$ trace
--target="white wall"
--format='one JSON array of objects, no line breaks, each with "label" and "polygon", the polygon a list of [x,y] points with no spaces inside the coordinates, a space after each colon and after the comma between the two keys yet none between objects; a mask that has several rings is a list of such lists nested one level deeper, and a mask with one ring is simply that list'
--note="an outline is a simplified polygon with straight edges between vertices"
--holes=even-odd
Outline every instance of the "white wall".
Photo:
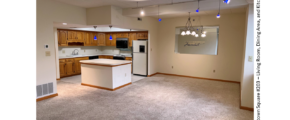
[{"label": "white wall", "polygon": [[248,56],[252,56],[254,58],[253,55],[254,57],[254,11],[253,4],[250,4],[247,9],[247,13],[246,22],[247,22],[246,27],[246,33],[244,51],[244,62],[242,71],[241,90],[241,106],[252,108],[253,108],[254,104],[254,60],[251,62],[248,61]]},{"label": "white wall", "polygon": [[[54,93],[57,93],[56,84],[56,63],[59,61],[56,61],[55,35],[53,26],[53,22],[63,22],[79,24],[86,24],[86,9],[57,2],[49,0],[37,0],[37,29],[36,54],[36,62],[37,60],[36,67],[37,71],[36,76],[36,85],[53,82],[54,84]],[[48,44],[50,46],[49,49],[44,49],[44,44]],[[45,56],[45,51],[50,51],[50,56]]]},{"label": "white wall", "polygon": [[[175,48],[175,28],[177,27],[184,26],[188,18],[187,17],[171,18],[163,19],[162,22],[158,23],[158,54],[159,58],[158,67],[158,72],[200,77],[209,78],[220,79],[240,82],[241,78],[241,74],[243,58],[244,35],[245,33],[245,13],[241,13],[239,14],[231,14],[221,15],[221,18],[217,19],[215,15],[193,17],[191,18],[196,20],[193,22],[193,26],[198,26],[202,25],[207,26],[219,26],[219,34],[218,51],[217,55],[211,55],[189,54],[179,54],[174,52]],[[213,70],[217,71],[214,74]]]}]

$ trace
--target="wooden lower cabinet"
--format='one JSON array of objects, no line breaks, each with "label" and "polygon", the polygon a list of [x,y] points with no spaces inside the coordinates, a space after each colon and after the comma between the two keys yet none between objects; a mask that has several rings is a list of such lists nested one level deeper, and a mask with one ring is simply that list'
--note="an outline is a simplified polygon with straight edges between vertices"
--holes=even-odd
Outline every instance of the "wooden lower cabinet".
[{"label": "wooden lower cabinet", "polygon": [[81,66],[80,61],[83,60],[87,60],[90,58],[86,57],[82,57],[84,58],[75,58],[75,72],[76,70],[75,74],[81,74]]},{"label": "wooden lower cabinet", "polygon": [[81,67],[80,60],[87,60],[90,58],[86,57],[82,57],[80,58],[76,58],[60,59],[59,62],[59,71],[61,79],[63,77],[74,75],[81,74]]}]

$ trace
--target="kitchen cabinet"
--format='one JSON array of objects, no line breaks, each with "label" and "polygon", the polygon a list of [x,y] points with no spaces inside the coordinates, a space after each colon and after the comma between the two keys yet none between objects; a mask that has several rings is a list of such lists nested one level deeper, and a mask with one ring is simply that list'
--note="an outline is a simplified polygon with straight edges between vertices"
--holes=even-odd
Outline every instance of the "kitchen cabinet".
[{"label": "kitchen cabinet", "polygon": [[133,43],[133,40],[137,40],[136,35],[136,33],[129,33],[129,37],[128,46],[131,47],[132,47]]},{"label": "kitchen cabinet", "polygon": [[106,44],[105,33],[98,33],[98,46],[106,46]]},{"label": "kitchen cabinet", "polygon": [[67,35],[67,31],[63,30],[58,30],[58,46],[67,46],[67,42],[68,36]]},{"label": "kitchen cabinet", "polygon": [[81,66],[80,61],[83,60],[87,60],[90,58],[86,57],[79,57],[81,58],[76,58],[74,59],[75,67],[75,74],[81,74]]},{"label": "kitchen cabinet", "polygon": [[63,77],[64,77],[68,76],[81,74],[81,66],[80,61],[83,60],[89,60],[89,58],[87,57],[80,57],[76,58],[71,58],[63,59],[59,59],[59,71],[61,79]]},{"label": "kitchen cabinet", "polygon": [[75,68],[74,59],[66,59],[66,68],[65,66],[66,70],[66,75],[69,75],[67,76],[75,74]]},{"label": "kitchen cabinet", "polygon": [[148,33],[137,33],[137,39],[148,39]]},{"label": "kitchen cabinet", "polygon": [[84,36],[84,32],[78,31],[68,31],[68,41],[71,42],[84,42],[84,38],[83,40]]},{"label": "kitchen cabinet", "polygon": [[102,58],[109,59],[113,59],[113,56],[105,55],[99,55],[99,59]]},{"label": "kitchen cabinet", "polygon": [[115,37],[120,38],[128,38],[129,37],[129,33],[117,33],[117,36]]},{"label": "kitchen cabinet", "polygon": [[90,33],[90,38],[91,46],[97,46],[98,44],[98,33]]},{"label": "kitchen cabinet", "polygon": [[92,33],[88,32],[84,32],[84,46],[91,46],[91,42],[90,35]]},{"label": "kitchen cabinet", "polygon": [[[125,57],[125,61],[126,60],[132,61],[132,57]],[[133,67],[133,63],[131,63],[131,72],[132,74]]]},{"label": "kitchen cabinet", "polygon": [[65,62],[65,60],[59,60],[59,69],[60,77],[62,77],[66,76],[66,70],[65,65],[66,67]]},{"label": "kitchen cabinet", "polygon": [[[116,34],[114,33],[106,33],[106,38],[105,36],[106,40],[106,46],[116,46]],[[110,34],[112,36],[112,40],[110,40]]]}]

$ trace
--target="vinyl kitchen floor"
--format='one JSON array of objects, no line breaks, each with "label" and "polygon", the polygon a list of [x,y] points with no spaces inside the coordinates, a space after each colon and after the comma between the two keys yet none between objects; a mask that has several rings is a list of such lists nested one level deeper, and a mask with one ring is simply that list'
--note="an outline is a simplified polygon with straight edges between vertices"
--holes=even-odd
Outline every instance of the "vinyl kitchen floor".
[{"label": "vinyl kitchen floor", "polygon": [[80,76],[76,76],[64,78],[58,81],[57,88],[58,94],[59,96],[37,102],[37,119],[40,120],[137,120],[216,120],[253,120],[253,112],[245,110],[239,109],[239,84],[191,78],[163,75],[158,74],[151,77],[147,77],[115,91],[109,91],[80,85]]}]

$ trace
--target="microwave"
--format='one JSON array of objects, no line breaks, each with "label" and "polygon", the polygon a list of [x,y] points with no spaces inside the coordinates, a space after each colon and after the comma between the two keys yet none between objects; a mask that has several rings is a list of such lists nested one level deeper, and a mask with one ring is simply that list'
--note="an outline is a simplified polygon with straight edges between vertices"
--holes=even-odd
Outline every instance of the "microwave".
[{"label": "microwave", "polygon": [[116,48],[128,48],[128,38],[117,38],[116,41]]}]

